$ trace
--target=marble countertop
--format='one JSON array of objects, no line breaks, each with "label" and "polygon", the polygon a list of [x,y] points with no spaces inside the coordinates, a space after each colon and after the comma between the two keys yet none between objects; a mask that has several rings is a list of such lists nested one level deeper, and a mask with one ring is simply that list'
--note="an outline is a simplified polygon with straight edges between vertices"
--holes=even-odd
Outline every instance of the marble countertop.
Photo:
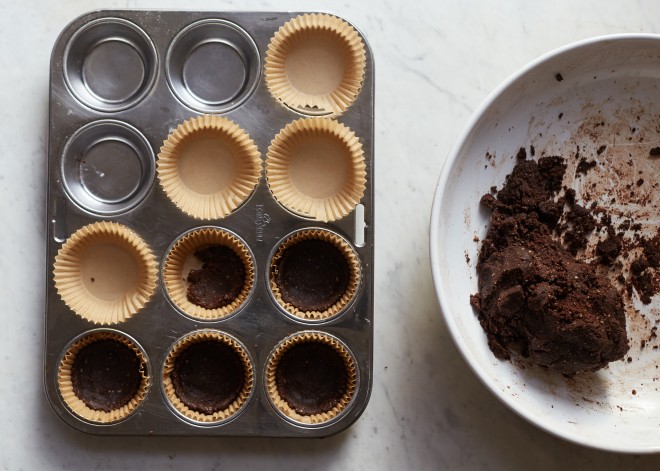
[{"label": "marble countertop", "polygon": [[623,32],[660,33],[660,2],[649,0],[622,2],[614,0],[561,0],[533,2],[523,0],[365,1],[357,2],[284,0],[186,1],[185,9],[244,10],[328,10],[346,16],[364,32],[374,52],[376,67],[376,251],[374,384],[370,403],[361,418],[347,431],[326,439],[103,438],[78,433],[61,422],[50,408],[43,389],[44,283],[44,256],[49,54],[59,32],[75,17],[95,8],[182,8],[180,1],[29,1],[0,3],[0,88],[2,95],[0,138],[0,198],[3,229],[0,233],[0,418],[0,469],[283,469],[647,469],[660,467],[660,456],[617,455],[577,446],[545,433],[520,418],[491,395],[470,370],[454,346],[442,319],[432,284],[428,252],[428,222],[436,182],[451,145],[473,111],[500,82],[535,57],[573,41],[599,35]]}]

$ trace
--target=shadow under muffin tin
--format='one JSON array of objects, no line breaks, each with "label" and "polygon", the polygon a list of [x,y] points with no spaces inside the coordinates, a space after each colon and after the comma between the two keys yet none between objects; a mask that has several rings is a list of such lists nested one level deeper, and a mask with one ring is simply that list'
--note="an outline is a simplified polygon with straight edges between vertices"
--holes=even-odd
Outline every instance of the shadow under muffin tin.
[{"label": "shadow under muffin tin", "polygon": [[[176,435],[320,437],[340,432],[353,423],[365,409],[372,388],[374,239],[373,58],[365,38],[346,21],[334,16],[298,13],[147,11],[106,10],[82,15],[63,30],[54,47],[51,60],[48,172],[45,386],[50,405],[64,422],[83,432],[107,435]],[[183,123],[192,121],[236,124],[250,139],[261,170],[244,196],[215,213],[182,210],[169,189],[165,191],[159,164],[165,142]],[[213,273],[213,257],[228,261],[227,253],[207,254],[209,268],[193,254],[216,244],[237,252],[232,266],[242,265],[239,281],[229,279],[235,298],[206,309],[184,301],[191,268],[202,284]],[[342,60],[351,85],[317,99],[303,94],[332,85]],[[292,55],[295,90],[286,90],[287,53]],[[323,67],[302,69],[300,65],[315,57],[328,57]],[[232,383],[224,386],[207,379],[231,371]],[[305,82],[321,71],[328,76],[305,91]],[[338,177],[353,168],[346,191],[338,187]],[[304,161],[286,154],[296,144]],[[336,190],[340,209],[327,197]],[[296,28],[321,28],[298,35]],[[305,191],[316,199],[312,204],[304,201]],[[268,46],[286,46],[284,55]],[[315,357],[300,362],[299,352]],[[227,397],[205,397],[220,391]]]}]

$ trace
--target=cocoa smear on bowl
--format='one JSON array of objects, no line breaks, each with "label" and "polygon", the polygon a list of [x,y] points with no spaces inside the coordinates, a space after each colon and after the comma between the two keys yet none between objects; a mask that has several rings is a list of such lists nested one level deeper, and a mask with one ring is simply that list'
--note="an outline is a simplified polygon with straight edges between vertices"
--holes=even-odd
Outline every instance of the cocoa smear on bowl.
[{"label": "cocoa smear on bowl", "polygon": [[[581,122],[571,137],[574,151],[555,157],[541,157],[537,163],[528,160],[525,148],[517,152],[517,165],[501,190],[484,196],[481,202],[493,210],[487,236],[482,242],[477,268],[480,292],[470,298],[488,338],[490,348],[499,359],[529,357],[533,362],[568,375],[599,369],[611,361],[624,359],[629,363],[639,358],[642,350],[658,350],[656,331],[660,317],[652,297],[660,291],[660,233],[657,227],[658,208],[656,167],[658,125],[649,125],[630,108],[620,113],[628,116],[604,116],[597,112]],[[546,153],[538,145],[530,147],[530,155]],[[529,314],[528,319],[516,309],[516,303]],[[530,175],[532,165],[543,175]],[[632,115],[635,126],[623,125]]]}]

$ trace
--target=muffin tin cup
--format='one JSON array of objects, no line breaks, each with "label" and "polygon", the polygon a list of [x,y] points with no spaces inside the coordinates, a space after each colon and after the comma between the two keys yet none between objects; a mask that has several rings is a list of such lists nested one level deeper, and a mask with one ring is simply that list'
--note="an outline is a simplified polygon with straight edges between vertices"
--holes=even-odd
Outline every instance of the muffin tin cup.
[{"label": "muffin tin cup", "polygon": [[83,104],[95,110],[103,112],[116,112],[132,107],[141,101],[149,92],[155,83],[158,67],[158,57],[155,46],[147,34],[137,25],[123,18],[109,17],[91,21],[73,35],[66,46],[63,59],[63,69],[65,82],[72,94]]},{"label": "muffin tin cup", "polygon": [[366,56],[364,44],[360,36],[354,28],[342,19],[328,14],[306,14],[295,17],[282,26],[273,37],[269,45],[265,61],[266,84],[273,96],[287,106],[301,113],[311,115],[340,115],[353,103],[362,86],[366,61]]},{"label": "muffin tin cup", "polygon": [[[356,173],[358,193],[341,203],[342,210],[326,210],[313,216],[306,208],[289,208],[275,195],[265,169],[266,155],[279,133],[300,118],[301,113],[318,114],[319,110],[288,107],[271,93],[266,83],[263,56],[279,29],[303,12],[245,12],[102,10],[82,15],[65,28],[54,45],[50,67],[48,171],[44,373],[46,394],[57,416],[81,432],[107,436],[324,437],[339,433],[356,421],[367,406],[373,381],[374,263],[374,74],[372,53],[361,34],[366,56],[361,86],[338,120],[321,117],[309,118],[310,129],[323,129],[322,140],[304,140],[314,154],[332,154],[323,143],[326,138],[349,156],[343,165]],[[138,406],[124,418],[95,421],[79,415],[64,401],[59,382],[60,363],[70,345],[101,327],[137,341],[145,359],[150,387]],[[108,108],[117,95],[106,95],[96,109],[75,94],[66,79],[65,51],[91,24],[135,24],[155,48],[154,70],[155,80],[138,100]],[[308,329],[325,338],[336,339],[351,356],[355,382],[349,400],[330,406],[321,419],[298,419],[282,413],[269,399],[266,370],[270,354],[287,339]],[[325,250],[332,244],[347,262],[352,276],[341,303],[315,313],[297,315],[279,304],[270,286],[271,264],[276,253],[290,236],[321,232]],[[165,366],[174,350],[187,360],[205,351],[227,351],[203,344],[208,336],[240,346],[238,357],[249,359],[249,392],[232,405],[233,394],[198,404],[182,393],[195,412],[186,411],[165,383]],[[105,277],[113,279],[111,293],[131,291],[137,267],[143,267],[146,275],[139,302],[108,304]],[[331,159],[307,163],[312,173],[332,176],[320,166],[336,167]],[[195,285],[191,297],[201,305],[223,305],[214,309],[187,306],[189,276]],[[89,243],[98,247],[83,271],[80,266]],[[192,157],[181,165],[181,151],[192,141]],[[197,340],[201,345],[189,351],[176,346],[185,339],[186,346]],[[214,286],[216,273],[224,282],[206,292],[203,283]],[[344,356],[332,352],[335,363],[344,365]],[[103,28],[104,44],[116,46]],[[340,258],[330,257],[332,267],[341,267]],[[199,273],[199,256],[209,265]],[[118,38],[129,34],[112,26]],[[148,78],[152,67],[140,66]],[[237,291],[243,270],[245,285]],[[212,156],[221,147],[219,162]],[[79,361],[92,356],[87,349]],[[304,189],[305,178],[295,182]],[[230,364],[240,364],[229,354]]]},{"label": "muffin tin cup", "polygon": [[266,172],[268,185],[275,199],[286,208],[297,214],[326,222],[343,218],[353,211],[364,195],[366,184],[366,168],[363,149],[358,137],[345,125],[335,120],[320,118],[302,118],[290,123],[275,136],[268,150],[266,161]]},{"label": "muffin tin cup", "polygon": [[[127,419],[141,407],[151,387],[151,373],[146,354],[140,345],[132,338],[121,332],[110,329],[97,329],[83,333],[71,341],[65,348],[59,362],[57,377],[58,389],[62,400],[75,416],[82,420],[96,424],[110,425]],[[95,409],[89,406],[84,399],[78,396],[74,385],[73,374],[76,358],[83,350],[97,341],[113,341],[130,349],[135,355],[139,363],[140,382],[135,395],[126,403],[110,411],[106,411]],[[105,365],[101,371],[98,367],[92,370],[92,377],[96,380],[100,379],[109,367]]]},{"label": "muffin tin cup", "polygon": [[[357,363],[353,355],[345,344],[336,337],[323,332],[310,330],[296,333],[282,340],[273,350],[269,356],[264,374],[266,391],[271,404],[282,416],[296,425],[307,427],[319,427],[328,426],[338,419],[350,409],[356,390],[359,386],[359,375],[357,369]],[[283,372],[279,367],[286,356],[294,347],[313,344],[329,347],[341,361],[345,370],[345,381],[344,390],[334,405],[316,413],[301,413],[296,406],[282,396],[278,378]],[[302,402],[311,400],[303,394],[306,393],[295,388],[315,387],[315,384],[299,383],[295,381],[288,381],[286,388],[293,390],[292,394]],[[329,361],[310,355],[304,361],[316,369],[322,369]],[[318,393],[318,387],[314,392]],[[328,373],[329,369],[323,372]]]},{"label": "muffin tin cup", "polygon": [[239,26],[226,20],[212,18],[193,23],[180,32],[173,40],[168,50],[165,68],[168,82],[173,92],[182,103],[194,110],[205,113],[221,113],[226,112],[238,106],[247,99],[257,86],[260,76],[260,59],[257,47],[251,37]]},{"label": "muffin tin cup", "polygon": [[[286,236],[274,249],[271,255],[269,265],[268,283],[271,295],[274,300],[287,315],[306,322],[324,322],[334,319],[345,312],[350,306],[360,286],[361,270],[359,259],[349,243],[341,236],[326,229],[318,228],[309,228],[300,230]],[[337,300],[333,302],[328,301],[329,306],[324,309],[307,309],[291,301],[286,288],[281,286],[278,275],[282,275],[283,269],[282,261],[289,249],[304,241],[318,241],[326,243],[335,248],[344,261],[347,274],[345,290],[337,296]],[[323,259],[317,257],[303,261],[300,265],[305,265],[309,273],[304,277],[306,278],[323,269]],[[307,295],[299,287],[298,294]]]},{"label": "muffin tin cup", "polygon": [[[167,254],[163,270],[163,282],[167,294],[170,300],[183,314],[196,319],[206,321],[216,321],[237,313],[246,302],[253,290],[255,281],[255,270],[254,257],[247,245],[235,234],[227,230],[215,227],[201,227],[187,232],[177,239]],[[243,287],[233,300],[220,307],[207,308],[196,304],[189,299],[188,292],[190,285],[188,278],[192,269],[198,269],[202,268],[202,262],[194,254],[199,250],[215,246],[227,247],[233,251],[243,264],[244,270],[244,276]]]},{"label": "muffin tin cup", "polygon": [[68,141],[64,149],[61,161],[62,182],[70,198],[77,204],[86,210],[103,215],[115,215],[130,210],[141,202],[151,189],[155,173],[155,157],[150,144],[136,128],[124,122],[109,119],[92,122],[77,130]]},{"label": "muffin tin cup", "polygon": [[[162,372],[162,390],[170,406],[181,418],[194,424],[208,426],[221,425],[236,418],[243,410],[251,398],[254,390],[254,372],[253,363],[245,347],[234,337],[224,332],[213,330],[200,330],[191,333],[176,341],[169,351],[165,360]],[[178,392],[173,378],[177,360],[188,348],[204,342],[216,342],[231,349],[240,361],[243,367],[243,383],[237,396],[228,406],[211,413],[207,413],[197,410],[180,397],[184,392]],[[196,390],[197,394],[211,394],[206,391]],[[208,358],[205,358],[204,366],[208,367]],[[217,377],[218,381],[228,381],[224,378]]]},{"label": "muffin tin cup", "polygon": [[158,156],[157,169],[160,183],[167,196],[184,212],[198,219],[216,219],[225,217],[239,207],[251,195],[261,175],[261,162],[259,152],[254,142],[244,130],[227,118],[210,115],[205,115],[187,120],[178,126],[165,140]]},{"label": "muffin tin cup", "polygon": [[139,312],[149,300],[155,291],[157,276],[157,265],[152,252],[145,242],[128,227],[118,223],[103,221],[87,225],[75,232],[63,245],[55,258],[53,276],[56,289],[65,304],[81,317],[95,324],[117,324],[125,321]]}]

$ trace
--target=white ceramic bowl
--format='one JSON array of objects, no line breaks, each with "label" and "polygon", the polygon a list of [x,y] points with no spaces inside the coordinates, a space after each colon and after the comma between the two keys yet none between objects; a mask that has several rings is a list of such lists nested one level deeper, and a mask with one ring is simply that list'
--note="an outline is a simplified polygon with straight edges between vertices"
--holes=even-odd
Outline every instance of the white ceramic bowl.
[{"label": "white ceramic bowl", "polygon": [[[458,348],[474,372],[498,398],[527,420],[556,435],[579,444],[612,451],[643,453],[660,452],[660,349],[652,349],[659,341],[640,349],[640,340],[649,337],[650,325],[660,318],[658,299],[642,310],[648,319],[628,319],[631,361],[619,361],[598,372],[569,379],[537,367],[521,368],[519,364],[497,360],[487,346],[486,337],[469,302],[469,296],[477,291],[476,261],[480,244],[472,239],[485,237],[489,213],[478,205],[480,198],[495,184],[499,189],[515,163],[515,155],[519,148],[534,146],[537,154],[574,156],[577,145],[582,145],[583,152],[595,154],[596,147],[605,142],[611,155],[632,155],[632,159],[648,158],[649,146],[660,146],[660,35],[627,34],[595,38],[563,47],[534,61],[495,90],[473,116],[451,151],[440,177],[435,196],[430,227],[430,245],[433,276],[444,319]],[[588,131],[597,129],[600,118],[606,124],[593,140]],[[642,143],[634,133],[639,128],[646,134]],[[660,180],[660,158],[656,174]]]}]

